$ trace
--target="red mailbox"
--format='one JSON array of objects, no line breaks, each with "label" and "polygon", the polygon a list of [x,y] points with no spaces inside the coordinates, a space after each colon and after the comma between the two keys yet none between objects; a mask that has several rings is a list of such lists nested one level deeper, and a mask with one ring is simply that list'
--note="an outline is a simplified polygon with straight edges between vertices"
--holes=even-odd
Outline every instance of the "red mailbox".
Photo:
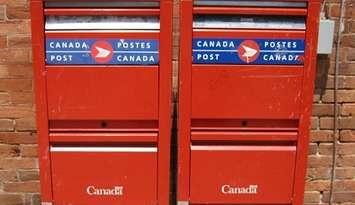
[{"label": "red mailbox", "polygon": [[37,119],[39,145],[42,205],[150,205],[154,204],[165,205],[169,203],[170,184],[169,180],[170,166],[171,95],[172,23],[172,0],[106,0],[102,1],[88,0],[31,0],[33,43],[33,60],[36,84]]},{"label": "red mailbox", "polygon": [[244,1],[184,0],[181,4],[181,36],[179,80],[178,159],[178,190],[177,197],[179,205],[198,204],[283,204],[302,205],[303,199],[310,121],[316,64],[316,55],[320,0],[248,0]]}]

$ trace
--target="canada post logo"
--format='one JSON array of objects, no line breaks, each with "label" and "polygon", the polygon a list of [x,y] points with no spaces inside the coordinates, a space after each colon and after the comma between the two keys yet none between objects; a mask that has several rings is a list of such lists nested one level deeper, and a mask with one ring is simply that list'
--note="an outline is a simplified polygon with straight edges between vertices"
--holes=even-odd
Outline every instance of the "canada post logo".
[{"label": "canada post logo", "polygon": [[204,38],[195,38],[193,41],[193,63],[198,64],[289,64],[302,65],[304,60],[304,53],[305,45],[303,39],[226,39]]},{"label": "canada post logo", "polygon": [[67,39],[50,38],[46,38],[46,63],[50,65],[57,64],[86,65],[97,64],[120,65],[154,65],[159,64],[159,42],[155,39],[79,39],[65,38]]}]

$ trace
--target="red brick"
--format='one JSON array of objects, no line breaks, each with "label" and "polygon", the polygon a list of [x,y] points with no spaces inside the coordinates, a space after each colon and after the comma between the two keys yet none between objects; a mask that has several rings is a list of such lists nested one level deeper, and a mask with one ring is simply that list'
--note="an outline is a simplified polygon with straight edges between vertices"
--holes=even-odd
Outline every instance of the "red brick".
[{"label": "red brick", "polygon": [[5,183],[3,186],[4,191],[7,192],[12,192],[29,193],[34,193],[39,192],[39,182],[37,181],[29,181],[25,182],[19,182]]},{"label": "red brick", "polygon": [[0,193],[0,199],[1,205],[22,205],[24,201],[23,198],[24,197],[20,194],[18,194]]},{"label": "red brick", "polygon": [[31,37],[28,35],[11,35],[9,36],[8,37],[8,46],[12,48],[14,47],[18,47],[22,48],[27,47],[31,47]]},{"label": "red brick", "polygon": [[308,167],[310,168],[327,167],[331,167],[332,163],[332,159],[331,156],[327,156],[311,155],[308,158]]},{"label": "red brick", "polygon": [[354,191],[355,193],[355,180],[336,180],[334,183],[334,191],[338,192],[343,191]]},{"label": "red brick", "polygon": [[[331,4],[329,12],[330,14],[330,16],[335,17],[340,17],[341,9],[340,10],[340,5],[338,4]],[[351,4],[352,5],[351,1],[345,1],[345,7],[344,5],[345,10],[344,14],[345,14],[344,18],[350,18],[352,15],[352,8]]]},{"label": "red brick", "polygon": [[347,56],[349,61],[355,61],[355,48],[351,48],[349,51],[348,56]]},{"label": "red brick", "polygon": [[[7,36],[5,35],[0,35],[0,49],[7,48]],[[0,16],[1,14],[1,6],[0,8]]]},{"label": "red brick", "polygon": [[37,157],[38,155],[38,149],[37,145],[21,145],[20,148],[21,152],[21,156],[24,157]]},{"label": "red brick", "polygon": [[0,105],[9,105],[10,103],[10,95],[8,93],[4,93],[0,92]]},{"label": "red brick", "polygon": [[355,131],[353,130],[342,130],[340,133],[340,141],[345,142],[355,142]]},{"label": "red brick", "polygon": [[327,130],[311,130],[310,134],[310,138],[311,142],[332,142],[333,140],[333,131]]},{"label": "red brick", "polygon": [[19,118],[32,117],[34,116],[34,112],[32,108],[21,106],[0,106],[0,118]]},{"label": "red brick", "polygon": [[304,199],[304,203],[319,203],[321,198],[321,196],[320,192],[316,191],[307,191],[306,193],[305,191]]},{"label": "red brick", "polygon": [[320,143],[319,146],[319,154],[322,155],[331,155],[333,151],[333,144],[331,143]]},{"label": "red brick", "polygon": [[28,4],[28,0],[0,0],[0,4],[6,5],[9,6],[26,6]]},{"label": "red brick", "polygon": [[343,129],[354,129],[355,127],[355,118],[351,117],[346,117],[348,118],[340,118],[339,121],[339,127]]},{"label": "red brick", "polygon": [[16,145],[0,144],[0,157],[17,157],[19,156],[20,150],[18,146]]},{"label": "red brick", "polygon": [[[338,121],[338,127],[342,129],[354,129],[355,122],[355,118],[351,117],[342,117],[344,118],[340,118],[336,121]],[[323,129],[333,129],[334,125],[334,118],[326,117],[321,117],[320,120],[320,128]]]},{"label": "red brick", "polygon": [[347,167],[343,168],[337,168],[336,171],[336,178],[339,179],[354,179],[355,177],[355,167]]},{"label": "red brick", "polygon": [[315,89],[315,92],[313,98],[313,102],[316,103],[320,103],[321,101],[321,94],[320,93],[322,92],[317,89]]},{"label": "red brick", "polygon": [[28,79],[0,79],[0,91],[6,91],[4,92],[11,91],[31,91],[32,89],[32,80]]},{"label": "red brick", "polygon": [[33,144],[37,143],[37,139],[36,134],[28,132],[0,132],[0,143],[11,144]]},{"label": "red brick", "polygon": [[[355,102],[355,90],[338,90],[338,102],[340,103]],[[334,92],[331,90],[327,90],[323,96],[322,97],[322,101],[325,102],[329,103],[334,102]]]},{"label": "red brick", "polygon": [[341,114],[347,116],[351,116],[355,115],[355,103],[350,103],[352,104],[343,104],[341,107],[341,111],[340,109]]},{"label": "red brick", "polygon": [[13,131],[14,129],[14,121],[10,119],[0,119],[0,131]]},{"label": "red brick", "polygon": [[[339,58],[340,62],[343,62],[347,60],[350,50],[350,48],[346,47],[340,47],[340,53]],[[331,60],[335,62],[336,60],[336,47],[334,43],[332,54],[331,52],[330,56],[331,54]],[[332,77],[330,76],[329,76],[327,77]],[[341,77],[340,75],[339,77]]]},{"label": "red brick", "polygon": [[41,199],[39,194],[32,194],[31,197],[32,195],[31,200],[31,205],[40,205],[41,203]]},{"label": "red brick", "polygon": [[16,123],[15,127],[16,131],[35,131],[36,129],[36,125],[34,116],[32,117],[23,118],[17,119],[15,121]]},{"label": "red brick", "polygon": [[311,120],[311,129],[317,129],[319,126],[319,118],[317,117],[312,117]]},{"label": "red brick", "polygon": [[30,21],[28,20],[17,20],[15,21],[7,21],[1,22],[0,20],[0,34],[29,34],[30,32]]},{"label": "red brick", "polygon": [[355,165],[355,155],[339,155],[337,158],[337,166],[340,167],[354,167]]},{"label": "red brick", "polygon": [[39,180],[39,171],[37,170],[20,170],[19,173],[19,179],[22,181],[30,181]]},{"label": "red brick", "polygon": [[337,144],[337,153],[343,155],[355,155],[355,143],[340,143],[342,144]]},{"label": "red brick", "polygon": [[320,128],[323,129],[333,129],[334,125],[334,118],[328,117],[321,117],[320,120]]},{"label": "red brick", "polygon": [[355,21],[354,21],[350,23],[350,31],[349,32],[355,33]]},{"label": "red brick", "polygon": [[[349,192],[345,191],[343,192],[337,192],[333,193],[333,202],[338,203],[351,202],[355,202],[355,192]],[[323,202],[328,202],[329,200],[329,192],[325,192],[322,199]]]},{"label": "red brick", "polygon": [[355,47],[355,34],[351,34],[349,35],[344,35],[342,38],[342,46],[347,47]]},{"label": "red brick", "polygon": [[2,21],[6,20],[6,13],[5,15],[6,11],[6,7],[4,5],[0,5],[0,21]]},{"label": "red brick", "polygon": [[329,180],[316,180],[314,181],[310,181],[306,182],[306,191],[325,191],[329,190],[330,186],[330,184]]},{"label": "red brick", "polygon": [[29,12],[29,8],[26,4],[26,6],[16,6],[12,7],[12,6],[7,7],[7,12],[6,12],[8,20],[9,19],[28,19],[30,16]]},{"label": "red brick", "polygon": [[0,63],[29,63],[30,57],[29,53],[29,49],[19,48],[10,48],[8,49],[4,49],[0,50]]},{"label": "red brick", "polygon": [[34,103],[34,93],[32,92],[11,92],[9,93],[8,93],[11,103],[11,105],[15,106],[19,105],[20,106],[33,107]]},{"label": "red brick", "polygon": [[313,155],[317,154],[318,149],[318,145],[315,143],[310,143],[309,145],[309,149],[308,153],[309,155]]},{"label": "red brick", "polygon": [[[349,89],[355,89],[355,76],[348,76],[344,77],[342,88]],[[355,53],[355,48],[354,51]]]},{"label": "red brick", "polygon": [[32,158],[0,158],[0,169],[33,169],[38,168],[37,165],[37,160]]},{"label": "red brick", "polygon": [[41,205],[41,199],[39,194],[37,193],[25,193],[24,196],[24,204],[22,205]]},{"label": "red brick", "polygon": [[332,116],[334,113],[334,105],[332,104],[314,104],[313,107],[313,115],[316,116]]},{"label": "red brick", "polygon": [[22,78],[31,79],[32,81],[33,74],[32,65],[30,64],[6,64],[4,65],[0,65],[0,78]]},{"label": "red brick", "polygon": [[355,63],[341,63],[340,65],[339,74],[344,75],[355,75]]},{"label": "red brick", "polygon": [[307,179],[310,181],[315,180],[330,179],[331,173],[331,169],[329,168],[308,168],[307,173]]},{"label": "red brick", "polygon": [[[18,181],[17,174],[17,172],[12,170],[0,170],[0,182],[2,183],[7,182],[11,182]],[[1,195],[0,197],[0,203],[1,201]]]}]

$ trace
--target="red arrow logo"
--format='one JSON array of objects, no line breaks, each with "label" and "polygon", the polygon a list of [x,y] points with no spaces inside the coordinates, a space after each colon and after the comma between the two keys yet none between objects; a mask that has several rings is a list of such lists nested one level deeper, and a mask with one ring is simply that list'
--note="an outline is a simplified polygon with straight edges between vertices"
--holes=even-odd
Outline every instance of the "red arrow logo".
[{"label": "red arrow logo", "polygon": [[240,59],[245,62],[247,63],[251,63],[255,61],[259,57],[260,53],[260,48],[257,42],[256,42],[252,40],[246,40],[241,43],[238,49],[238,54]]},{"label": "red arrow logo", "polygon": [[111,45],[111,44],[106,41],[96,41],[92,46],[91,51],[91,55],[93,59],[95,59],[96,62],[101,63],[106,63],[110,61],[112,59],[113,55],[113,49]]}]

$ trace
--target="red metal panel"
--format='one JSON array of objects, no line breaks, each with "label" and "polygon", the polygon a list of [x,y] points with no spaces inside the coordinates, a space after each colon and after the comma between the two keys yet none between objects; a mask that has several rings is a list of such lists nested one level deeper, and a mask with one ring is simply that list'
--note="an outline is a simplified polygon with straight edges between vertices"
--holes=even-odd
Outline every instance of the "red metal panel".
[{"label": "red metal panel", "polygon": [[51,120],[49,123],[49,131],[52,132],[140,132],[138,133],[145,132],[159,132],[157,120],[98,120]]},{"label": "red metal panel", "polygon": [[81,143],[85,142],[90,143],[139,143],[143,144],[150,143],[152,144],[157,142],[158,137],[158,133],[129,133],[125,132],[121,133],[120,132],[116,133],[104,133],[96,132],[98,133],[92,132],[93,133],[87,132],[88,133],[82,132],[78,133],[72,132],[63,132],[61,133],[50,133],[50,141],[56,143],[62,142],[63,143],[74,143],[72,142]]},{"label": "red metal panel", "polygon": [[289,204],[292,202],[293,180],[296,152],[296,147],[268,146],[192,146],[191,163],[190,199],[192,204],[202,204],[206,203],[213,204]]},{"label": "red metal panel", "polygon": [[245,132],[239,131],[240,132],[232,131],[227,132],[225,131],[192,131],[191,134],[191,140],[194,142],[204,141],[213,142],[220,142],[229,143],[233,141],[238,142],[258,142],[258,141],[263,143],[268,142],[273,142],[292,141],[296,141],[298,133],[296,132],[269,132],[243,131]]},{"label": "red metal panel", "polygon": [[87,31],[83,32],[79,32],[75,31],[76,32],[66,31],[46,31],[45,35],[46,37],[57,38],[102,38],[120,38],[141,39],[158,39],[159,37],[159,32],[157,31],[141,32],[136,32],[132,31],[126,32],[121,31],[113,32],[112,31],[108,32]]},{"label": "red metal panel", "polygon": [[103,119],[107,120],[114,119],[158,119],[158,67],[154,66],[147,67],[59,67],[52,67],[48,69],[47,74],[48,104],[49,119],[74,120],[83,119],[87,120],[92,119]]},{"label": "red metal panel", "polygon": [[[67,151],[62,148],[65,151],[52,151],[53,193],[55,205],[66,205],[70,204],[77,205],[83,204],[88,205],[99,205],[103,204],[108,205],[147,204],[157,204],[157,154],[154,152],[130,152],[120,151],[115,148],[109,148],[113,151],[89,151]],[[131,148],[134,149],[146,149],[144,148]],[[94,150],[99,148],[93,148]]]},{"label": "red metal panel", "polygon": [[295,177],[294,194],[294,198],[293,205],[303,204],[304,196],[303,198],[305,187],[305,181],[307,166],[308,149],[309,139],[309,133],[311,121],[313,98],[314,88],[314,84],[316,72],[317,55],[318,35],[318,27],[319,21],[320,5],[319,1],[315,1],[309,3],[308,7],[309,15],[307,19],[307,23],[308,27],[306,35],[307,39],[308,48],[305,53],[305,63],[304,78],[302,88],[301,107],[300,105],[302,114],[300,118],[299,130],[299,134],[300,138],[297,145],[297,160]]},{"label": "red metal panel", "polygon": [[159,135],[158,148],[159,152],[158,161],[158,171],[159,175],[158,179],[158,205],[170,204],[170,158],[171,132],[172,94],[172,52],[173,44],[172,46],[173,30],[173,0],[161,0],[160,3],[160,36],[160,59],[159,82]]},{"label": "red metal panel", "polygon": [[242,30],[234,29],[194,29],[193,32],[193,36],[198,38],[209,37],[216,37],[216,36],[220,38],[275,38],[284,39],[282,38],[288,39],[286,38],[304,39],[305,37],[305,31],[301,31],[296,30],[292,31],[288,30],[277,30],[277,32],[274,31],[276,30],[250,30],[246,29]]},{"label": "red metal panel", "polygon": [[[172,11],[173,5],[171,0],[160,0],[160,8],[43,8],[44,0],[31,0],[31,12],[32,20],[34,64],[36,81],[37,120],[39,141],[42,196],[42,202],[54,203],[55,205],[68,204],[65,197],[74,198],[74,205],[107,204],[160,204],[165,205],[169,203],[170,189],[170,148],[172,49]],[[107,39],[118,38],[141,39],[159,39],[159,48],[160,62],[158,66],[88,66],[84,65],[72,66],[45,66],[45,37],[58,38],[84,38]],[[160,30],[118,30],[96,31],[92,30],[52,31],[45,31],[44,20],[45,15],[132,15],[136,16],[149,15],[160,16]],[[82,196],[78,187],[85,179],[81,175],[86,176],[95,182],[109,185],[117,180],[124,179],[128,176],[133,176],[126,182],[128,187],[133,187],[136,193],[128,192],[129,198],[122,197],[118,202],[109,197],[92,200]],[[48,148],[53,145],[78,145],[82,147],[103,145],[107,146],[120,144],[138,146],[138,145],[155,146],[158,152],[145,154],[137,153],[94,153],[89,157],[80,153],[55,153],[51,156]],[[65,188],[58,187],[64,181]],[[108,162],[115,166],[106,166]],[[103,177],[97,177],[100,171]],[[76,161],[72,160],[70,156],[75,157]],[[53,178],[55,186],[52,185]],[[53,166],[51,170],[51,161]]]},{"label": "red metal panel", "polygon": [[190,167],[190,131],[191,121],[190,117],[191,105],[191,73],[192,51],[192,24],[193,18],[192,14],[193,2],[190,0],[180,1],[180,39],[179,74],[179,93],[178,108],[179,112],[178,117],[178,135],[179,133],[178,142],[178,162],[177,177],[178,181],[177,190],[177,201],[189,201],[189,189],[190,177],[189,173]]},{"label": "red metal panel", "polygon": [[299,107],[302,82],[302,67],[288,67],[242,66],[217,66],[193,66],[192,73],[192,90],[191,105],[192,103],[191,116],[194,119],[250,119],[295,119],[299,118],[300,112]]},{"label": "red metal panel", "polygon": [[[288,0],[296,2],[308,2],[308,8],[258,8],[211,6],[194,6],[191,0],[181,1],[180,42],[179,102],[179,136],[178,197],[178,201],[186,201],[192,204],[289,204],[298,205],[303,203],[304,183],[311,111],[314,82],[320,0]],[[193,37],[200,38],[291,39],[304,39],[306,47],[305,52],[305,60],[303,66],[205,65],[193,65],[191,55]],[[225,29],[192,29],[193,14],[279,15],[292,16],[306,16],[306,27],[305,31],[283,30]],[[254,180],[262,181],[268,189],[265,195],[251,196],[241,195],[237,197],[218,195],[220,179],[224,177],[230,180]],[[249,152],[240,149],[240,144],[252,144],[259,145]],[[279,176],[272,175],[275,170],[279,172]],[[230,150],[224,151],[225,147],[234,147]],[[216,147],[206,146],[211,144],[220,146]],[[263,147],[271,147],[267,152]],[[253,170],[263,170],[260,174]],[[286,145],[279,148],[275,145]],[[283,154],[274,154],[278,152]]]},{"label": "red metal panel", "polygon": [[252,131],[266,131],[271,132],[298,131],[298,119],[293,120],[275,119],[193,119],[191,125],[191,130],[194,131]]},{"label": "red metal panel", "polygon": [[44,202],[52,202],[52,189],[50,157],[49,149],[48,126],[48,115],[47,111],[46,90],[46,81],[44,76],[45,70],[45,59],[44,50],[45,50],[43,42],[44,42],[44,29],[43,6],[43,2],[40,0],[30,0],[32,17],[31,22],[31,26],[32,31],[36,31],[36,35],[32,35],[33,59],[33,66],[35,82],[36,111],[37,135],[39,147],[38,151],[39,157],[40,178],[41,190],[41,200]]}]

